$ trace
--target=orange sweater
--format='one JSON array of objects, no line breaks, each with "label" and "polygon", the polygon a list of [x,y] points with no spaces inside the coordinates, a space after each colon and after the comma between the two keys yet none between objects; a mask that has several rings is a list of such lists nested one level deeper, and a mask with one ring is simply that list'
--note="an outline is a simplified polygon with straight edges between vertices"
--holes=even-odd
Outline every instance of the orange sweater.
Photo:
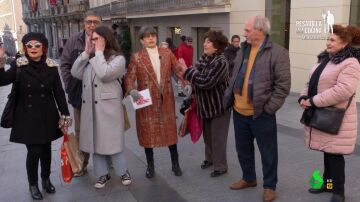
[{"label": "orange sweater", "polygon": [[242,95],[238,94],[240,93],[235,93],[235,97],[234,108],[237,112],[245,116],[252,116],[254,113],[254,108],[252,104],[248,102],[248,83],[250,74],[257,54],[259,50],[259,47],[251,47],[250,53],[249,57],[246,71],[244,81],[242,92]]}]

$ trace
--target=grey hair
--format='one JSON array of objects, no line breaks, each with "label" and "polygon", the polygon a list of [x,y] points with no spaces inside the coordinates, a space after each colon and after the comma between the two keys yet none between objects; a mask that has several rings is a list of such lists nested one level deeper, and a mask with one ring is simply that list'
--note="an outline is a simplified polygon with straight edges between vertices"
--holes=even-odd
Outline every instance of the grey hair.
[{"label": "grey hair", "polygon": [[260,30],[264,32],[266,34],[270,34],[271,26],[270,22],[268,18],[264,16],[258,15],[259,16],[255,16],[254,21],[254,29]]},{"label": "grey hair", "polygon": [[139,31],[138,35],[139,39],[142,39],[146,36],[144,35],[151,34],[157,35],[157,32],[155,28],[151,26],[142,26]]},{"label": "grey hair", "polygon": [[88,10],[85,14],[84,16],[84,20],[86,17],[93,16],[95,16],[99,18],[101,22],[102,18],[99,14],[98,14],[92,10]]}]

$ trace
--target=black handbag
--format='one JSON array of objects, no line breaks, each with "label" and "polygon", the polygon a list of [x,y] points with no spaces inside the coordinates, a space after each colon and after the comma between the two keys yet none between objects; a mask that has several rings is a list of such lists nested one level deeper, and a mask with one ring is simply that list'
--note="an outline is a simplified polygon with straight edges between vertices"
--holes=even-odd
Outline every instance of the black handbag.
[{"label": "black handbag", "polygon": [[69,81],[67,90],[68,96],[68,102],[75,108],[79,109],[81,108],[82,100],[82,81],[72,76],[71,76]]},{"label": "black handbag", "polygon": [[346,111],[349,107],[354,96],[351,96],[345,109],[333,107],[331,107],[315,108],[312,113],[311,121],[309,122],[309,126],[311,127],[327,133],[335,135],[338,134],[340,128]]},{"label": "black handbag", "polygon": [[8,96],[8,100],[6,104],[1,117],[0,126],[4,128],[11,128],[13,127],[14,117],[16,105],[16,87],[19,79],[19,75],[21,71],[19,67],[16,67],[16,77],[15,81],[12,86],[10,94]]}]

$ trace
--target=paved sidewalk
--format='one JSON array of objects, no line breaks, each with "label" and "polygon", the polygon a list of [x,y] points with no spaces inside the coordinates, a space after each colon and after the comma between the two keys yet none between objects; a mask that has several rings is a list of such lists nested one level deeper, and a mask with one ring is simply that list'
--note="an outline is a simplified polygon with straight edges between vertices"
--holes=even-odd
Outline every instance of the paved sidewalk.
[{"label": "paved sidewalk", "polygon": [[[180,164],[183,170],[183,177],[177,177],[172,174],[170,156],[167,148],[154,149],[156,177],[150,180],[146,178],[144,173],[146,166],[144,150],[138,144],[135,129],[134,112],[128,107],[132,127],[126,134],[127,153],[130,172],[133,178],[133,183],[127,187],[122,185],[120,179],[113,176],[112,180],[103,190],[95,190],[92,185],[96,180],[93,175],[92,162],[90,162],[89,173],[83,177],[74,179],[70,184],[66,184],[61,181],[59,148],[62,140],[55,141],[52,148],[53,152],[52,171],[51,179],[56,187],[57,193],[53,195],[44,194],[44,201],[74,202],[79,201],[115,201],[130,202],[134,201],[149,202],[176,202],[180,201],[199,202],[229,202],[236,201],[253,202],[262,201],[262,181],[261,162],[258,150],[256,148],[256,164],[258,179],[258,187],[239,191],[230,190],[228,186],[241,178],[242,174],[237,158],[232,121],[230,126],[227,150],[229,169],[228,173],[218,178],[210,178],[211,169],[203,170],[199,167],[204,158],[204,145],[202,139],[194,145],[188,137],[180,138],[178,146],[180,157]],[[278,195],[277,202],[315,201],[328,201],[331,195],[327,193],[316,195],[312,195],[307,192],[310,175],[315,168],[322,170],[323,155],[319,152],[308,150],[304,144],[302,127],[299,122],[301,111],[297,104],[297,94],[293,94],[288,97],[284,106],[278,113],[279,175],[279,182],[277,190]],[[10,130],[0,129],[0,202],[9,202],[32,201],[29,194],[25,167],[26,151],[25,146],[8,142]],[[353,155],[346,157],[346,202],[360,202],[360,149]],[[0,88],[0,112],[3,109],[10,86]],[[177,98],[177,107],[181,104],[181,99]],[[178,125],[182,116],[178,114]]]}]

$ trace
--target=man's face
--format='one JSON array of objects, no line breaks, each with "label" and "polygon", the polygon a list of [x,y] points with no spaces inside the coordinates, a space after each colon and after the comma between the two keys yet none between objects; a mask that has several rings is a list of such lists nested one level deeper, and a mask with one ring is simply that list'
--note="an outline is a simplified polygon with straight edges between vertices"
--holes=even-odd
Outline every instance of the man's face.
[{"label": "man's face", "polygon": [[88,36],[91,36],[95,29],[100,23],[101,22],[99,17],[97,16],[87,16],[84,20],[84,27],[85,31]]},{"label": "man's face", "polygon": [[252,18],[245,23],[244,33],[244,37],[245,37],[247,42],[251,44],[252,44],[252,42],[260,40],[260,39],[263,34],[260,30],[254,29],[254,21]]},{"label": "man's face", "polygon": [[237,48],[240,46],[240,38],[233,38],[233,40],[231,42],[232,45]]},{"label": "man's face", "polygon": [[186,44],[189,46],[192,46],[192,40],[186,40]]}]

